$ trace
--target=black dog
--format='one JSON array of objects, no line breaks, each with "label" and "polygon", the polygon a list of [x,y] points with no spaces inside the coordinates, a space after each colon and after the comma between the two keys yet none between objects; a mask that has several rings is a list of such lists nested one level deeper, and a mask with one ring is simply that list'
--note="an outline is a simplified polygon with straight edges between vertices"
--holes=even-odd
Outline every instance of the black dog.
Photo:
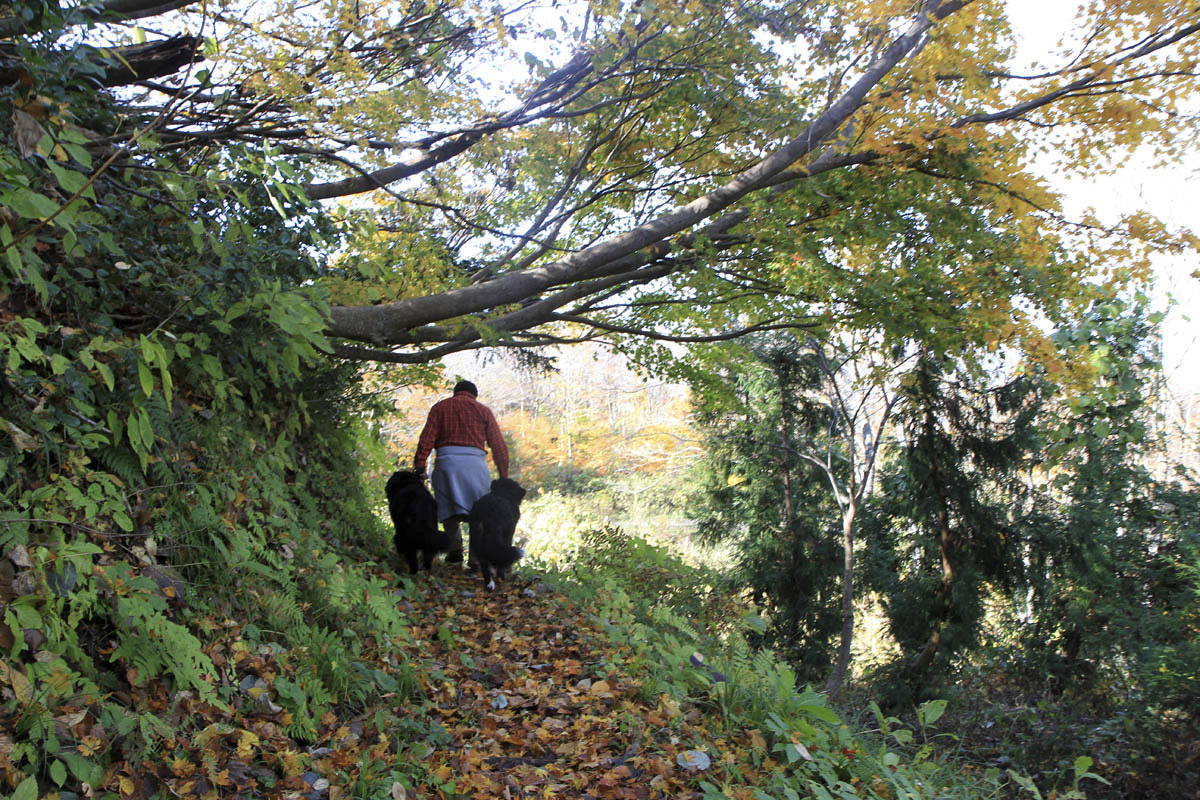
[{"label": "black dog", "polygon": [[525,554],[523,549],[512,545],[516,525],[519,519],[519,504],[527,491],[510,478],[498,478],[491,482],[491,491],[475,502],[469,514],[469,536],[471,556],[477,563],[487,590],[494,590],[496,578]]},{"label": "black dog", "polygon": [[386,489],[390,514],[395,528],[394,543],[397,552],[405,558],[412,573],[419,572],[418,554],[422,556],[421,562],[426,570],[430,570],[435,554],[449,549],[449,540],[445,533],[438,530],[436,502],[421,477],[414,471],[402,470],[394,473],[387,482]]}]

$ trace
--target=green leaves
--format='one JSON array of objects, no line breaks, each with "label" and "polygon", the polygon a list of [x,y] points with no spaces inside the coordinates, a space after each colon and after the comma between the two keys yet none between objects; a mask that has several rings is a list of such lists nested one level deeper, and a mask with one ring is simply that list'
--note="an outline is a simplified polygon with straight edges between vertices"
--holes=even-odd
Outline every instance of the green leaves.
[{"label": "green leaves", "polygon": [[949,702],[943,698],[922,703],[918,708],[918,723],[922,726],[933,725],[944,713]]},{"label": "green leaves", "polygon": [[38,787],[36,779],[30,775],[20,782],[12,796],[12,800],[37,800],[38,796]]},{"label": "green leaves", "polygon": [[139,379],[142,389],[146,397],[152,396],[154,387],[154,380],[149,368],[144,361],[139,361],[137,366]]},{"label": "green leaves", "polygon": [[154,432],[146,408],[142,407],[133,411],[125,421],[125,427],[129,443],[135,452],[139,453],[143,458],[143,464],[154,444]]},{"label": "green leaves", "polygon": [[150,338],[144,335],[139,338],[137,370],[139,382],[144,395],[148,398],[152,396],[155,384],[151,370],[156,368],[159,372],[165,403],[169,409],[172,404],[174,382],[169,368],[175,351],[174,345],[169,351],[157,338]]},{"label": "green leaves", "polygon": [[23,187],[0,192],[0,204],[7,206],[20,217],[35,220],[43,220],[55,214],[60,208],[59,204],[50,198],[33,190]]}]

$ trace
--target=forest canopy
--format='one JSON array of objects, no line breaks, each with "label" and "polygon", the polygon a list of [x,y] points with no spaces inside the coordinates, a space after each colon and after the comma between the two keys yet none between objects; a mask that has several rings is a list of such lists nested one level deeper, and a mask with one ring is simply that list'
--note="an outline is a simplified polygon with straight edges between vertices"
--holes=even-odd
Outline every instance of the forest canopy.
[{"label": "forest canopy", "polygon": [[1037,74],[1012,71],[1013,36],[1001,0],[525,3],[491,6],[469,2],[110,2],[17,4],[1,21],[0,81],[12,96],[13,131],[23,156],[41,154],[57,185],[7,187],[2,246],[13,270],[29,269],[46,249],[78,246],[72,220],[81,207],[144,195],[163,225],[178,219],[211,249],[254,205],[273,208],[278,222],[255,230],[288,254],[318,262],[315,299],[334,352],[348,358],[421,364],[463,349],[555,343],[599,336],[674,341],[720,340],[755,331],[849,325],[949,351],[965,344],[1015,348],[1052,361],[1043,323],[1069,320],[1100,295],[1145,277],[1152,253],[1195,248],[1195,238],[1140,213],[1111,224],[1069,217],[1032,165],[1037,154],[1051,151],[1065,172],[1100,173],[1132,149],[1167,162],[1194,145],[1192,105],[1200,21],[1188,2],[1085,3],[1066,46]]}]

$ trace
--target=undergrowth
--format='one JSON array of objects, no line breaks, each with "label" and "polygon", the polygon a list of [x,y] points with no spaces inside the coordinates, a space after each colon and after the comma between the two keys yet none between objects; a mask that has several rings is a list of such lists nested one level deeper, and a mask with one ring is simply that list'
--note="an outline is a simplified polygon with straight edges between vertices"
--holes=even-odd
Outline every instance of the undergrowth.
[{"label": "undergrowth", "polygon": [[[695,742],[697,749],[719,753],[723,742],[729,758],[743,757],[729,742],[763,741],[779,763],[786,765],[768,785],[745,786],[704,784],[705,797],[720,798],[749,788],[756,798],[996,798],[1022,795],[1040,797],[1037,786],[1020,772],[994,766],[978,768],[936,742],[946,721],[946,700],[929,701],[919,706],[914,723],[906,725],[870,702],[866,724],[850,723],[815,689],[797,685],[796,674],[770,651],[751,649],[748,636],[764,624],[708,569],[688,565],[670,551],[610,528],[584,534],[578,559],[569,564],[538,562],[542,577],[567,593],[574,601],[591,609],[613,643],[612,664],[639,678],[643,697],[699,708],[712,720],[713,741]],[[1069,784],[1056,793],[1056,797],[1084,797],[1081,781],[1098,779],[1088,758],[1076,760]]]},{"label": "undergrowth", "polygon": [[[371,796],[405,770],[398,744],[360,770],[356,755],[419,735],[400,724],[423,690],[399,654],[410,629],[394,587],[367,569],[391,548],[379,511],[383,494],[366,489],[362,474],[382,471],[382,445],[362,421],[370,400],[360,392],[358,368],[326,357],[324,265],[310,256],[328,243],[326,222],[291,187],[305,176],[282,170],[269,152],[246,148],[233,163],[130,151],[110,170],[107,146],[80,133],[117,126],[104,95],[88,90],[107,54],[84,47],[54,49],[49,34],[22,50],[23,86],[0,91],[0,118],[14,118],[28,83],[56,113],[39,124],[44,136],[35,146],[0,145],[0,642],[0,794],[24,800],[58,793],[112,797],[300,792],[321,747],[356,753],[340,772],[348,796]],[[36,3],[38,24],[62,32],[83,21],[84,9]]]}]

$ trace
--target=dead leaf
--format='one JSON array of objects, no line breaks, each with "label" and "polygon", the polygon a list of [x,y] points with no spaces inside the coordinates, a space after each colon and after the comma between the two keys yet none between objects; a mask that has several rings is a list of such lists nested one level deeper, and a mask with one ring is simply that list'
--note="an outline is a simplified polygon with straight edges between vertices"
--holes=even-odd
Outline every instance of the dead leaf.
[{"label": "dead leaf", "polygon": [[16,447],[21,450],[26,451],[30,451],[37,450],[39,446],[38,440],[34,437],[26,433],[11,423],[7,423],[7,429]]},{"label": "dead leaf", "polygon": [[22,158],[28,158],[37,152],[37,147],[42,138],[46,133],[34,117],[24,111],[18,109],[14,111],[13,116],[14,138],[16,142],[18,151]]},{"label": "dead leaf", "polygon": [[28,705],[33,700],[33,691],[32,686],[26,676],[21,672],[0,660],[0,675],[12,688],[15,696],[22,705]]},{"label": "dead leaf", "polygon": [[251,731],[245,730],[241,730],[238,736],[237,749],[238,756],[245,760],[249,760],[259,743],[259,737]]},{"label": "dead leaf", "polygon": [[11,549],[7,555],[8,559],[18,567],[25,569],[32,567],[32,562],[28,553],[24,545],[18,544]]}]

